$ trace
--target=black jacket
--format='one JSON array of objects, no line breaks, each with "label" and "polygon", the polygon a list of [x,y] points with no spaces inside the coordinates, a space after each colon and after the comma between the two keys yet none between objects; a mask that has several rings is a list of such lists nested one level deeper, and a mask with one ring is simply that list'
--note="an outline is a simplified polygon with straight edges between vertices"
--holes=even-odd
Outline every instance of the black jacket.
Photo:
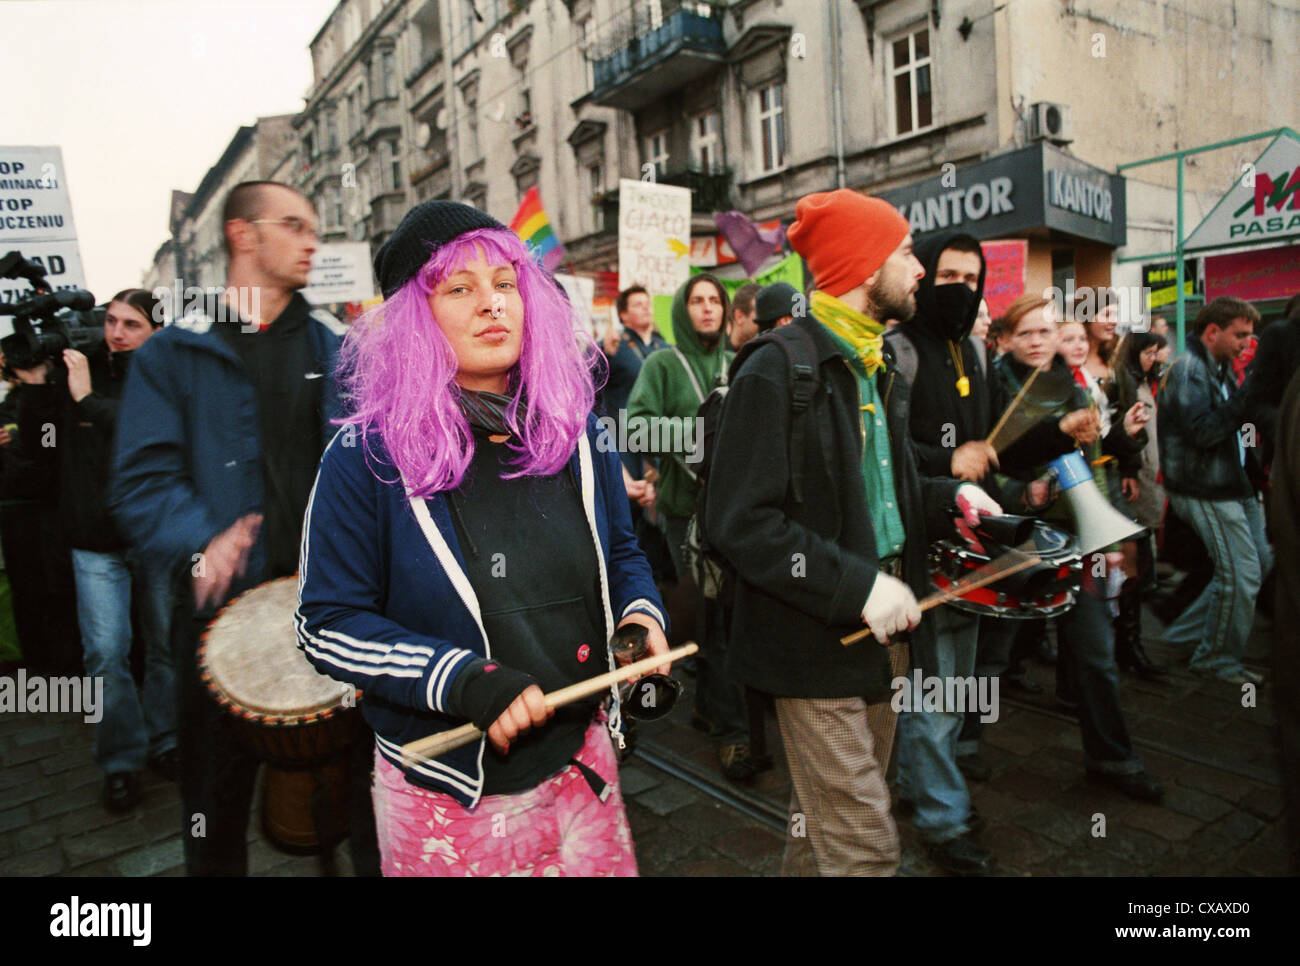
[{"label": "black jacket", "polygon": [[[1164,484],[1168,493],[1208,500],[1247,499],[1255,493],[1248,473],[1257,470],[1255,447],[1245,447],[1247,466],[1242,465],[1238,436],[1247,419],[1246,393],[1237,387],[1230,364],[1215,364],[1200,339],[1191,338],[1185,352],[1172,364],[1158,397],[1158,431]],[[1225,384],[1230,394],[1226,400],[1221,392]]]},{"label": "black jacket", "polygon": [[[959,293],[970,302],[958,316],[936,296],[935,274],[941,253],[959,239],[978,246],[973,237],[953,232],[921,244],[915,253],[927,272],[917,288],[917,311],[912,319],[893,328],[887,336],[910,386],[910,394],[895,393],[890,405],[908,404],[902,418],[909,426],[921,474],[949,477],[954,449],[968,441],[985,439],[1008,402],[999,381],[988,379],[976,349],[968,337],[976,319],[985,277],[985,264],[981,253],[979,282],[972,296],[968,288]],[[1000,485],[991,473],[977,483],[1012,513],[1024,494],[1022,485]],[[964,397],[958,389],[958,378],[965,375],[968,391]]]},{"label": "black jacket", "polygon": [[1247,417],[1257,425],[1263,446],[1261,454],[1263,462],[1269,462],[1278,440],[1278,415],[1283,395],[1292,376],[1300,367],[1300,318],[1276,320],[1261,333],[1247,381],[1243,387]]},{"label": "black jacket", "polygon": [[20,408],[25,408],[24,400],[29,399],[34,390],[39,391],[40,387],[18,383],[13,386],[0,404],[0,426],[11,426],[11,442],[0,449],[0,502],[26,505],[36,500],[52,509],[57,505],[57,487],[52,467],[39,459],[39,434],[29,442],[17,427]]},{"label": "black jacket", "polygon": [[[130,353],[110,353],[104,344],[87,356],[93,391],[78,403],[68,394],[66,370],[57,369],[50,383],[29,387],[19,405],[19,431],[29,450],[57,483],[59,512],[66,540],[72,548],[103,552],[122,550],[127,544],[109,515],[107,501],[113,435]],[[31,446],[47,432],[46,426],[54,429],[56,446]]]},{"label": "black jacket", "polygon": [[[863,628],[861,613],[878,573],[875,538],[861,467],[862,440],[857,379],[822,326],[809,316],[791,322],[811,335],[817,350],[819,387],[809,406],[804,461],[804,502],[795,503],[790,493],[789,441],[791,426],[788,364],[779,346],[767,345],[755,352],[732,383],[715,439],[706,510],[712,544],[734,566],[738,577],[726,672],[739,681],[772,695],[801,698],[862,697],[875,702],[889,697],[891,676],[887,650],[870,638],[845,647],[839,637]],[[959,481],[919,477],[907,427],[891,414],[888,418],[896,486],[907,536],[904,554],[904,577],[919,599],[929,590],[928,549],[931,540],[952,535],[951,507]],[[913,664],[932,668],[935,650],[933,633],[924,619],[912,636]],[[887,345],[885,369],[877,376],[883,403],[900,379]]]}]

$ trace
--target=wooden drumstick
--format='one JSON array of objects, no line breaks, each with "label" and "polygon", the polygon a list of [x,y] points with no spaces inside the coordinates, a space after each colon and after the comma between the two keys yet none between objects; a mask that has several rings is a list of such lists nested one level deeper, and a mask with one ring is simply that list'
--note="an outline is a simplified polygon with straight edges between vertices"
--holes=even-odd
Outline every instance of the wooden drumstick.
[{"label": "wooden drumstick", "polygon": [[[617,669],[546,694],[544,698],[547,708],[557,708],[599,693],[614,685],[653,671],[657,667],[696,653],[700,649],[696,643],[691,642],[662,655],[654,655]],[[451,730],[422,738],[404,745],[401,750],[404,758],[410,761],[429,760],[478,740],[485,734],[471,722]]]},{"label": "wooden drumstick", "polygon": [[988,436],[985,442],[996,450],[997,448],[995,441],[1010,415],[1018,405],[1042,369],[1035,368],[1023,384]]},{"label": "wooden drumstick", "polygon": [[[1039,556],[1029,556],[1006,568],[972,581],[960,581],[946,590],[939,591],[922,599],[918,604],[919,609],[923,612],[951,600],[959,598],[970,592],[983,587],[1042,562]],[[872,634],[871,629],[868,627],[841,638],[841,644],[848,646]],[[1019,551],[1012,551],[1019,557]]]}]

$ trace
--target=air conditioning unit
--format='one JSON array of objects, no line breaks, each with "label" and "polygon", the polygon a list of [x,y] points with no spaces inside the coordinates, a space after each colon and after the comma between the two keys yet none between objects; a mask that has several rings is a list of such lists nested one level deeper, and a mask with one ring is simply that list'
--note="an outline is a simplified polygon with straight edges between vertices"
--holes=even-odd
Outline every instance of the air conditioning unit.
[{"label": "air conditioning unit", "polygon": [[1031,141],[1044,140],[1060,145],[1068,144],[1073,140],[1069,105],[1052,102],[1039,102],[1031,105],[1030,111],[1028,136]]}]

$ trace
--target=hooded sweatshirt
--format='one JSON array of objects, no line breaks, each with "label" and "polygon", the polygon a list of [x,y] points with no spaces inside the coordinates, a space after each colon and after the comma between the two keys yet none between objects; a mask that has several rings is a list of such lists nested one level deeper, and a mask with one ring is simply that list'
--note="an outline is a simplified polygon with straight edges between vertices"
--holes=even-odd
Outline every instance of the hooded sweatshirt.
[{"label": "hooded sweatshirt", "polygon": [[660,473],[657,508],[666,515],[687,518],[694,513],[698,484],[695,476],[702,445],[695,420],[702,400],[725,373],[734,354],[726,350],[725,328],[713,350],[706,350],[691,321],[685,304],[689,281],[679,288],[672,299],[671,315],[675,346],[653,352],[645,361],[633,387],[627,406],[628,450],[656,457]]},{"label": "hooded sweatshirt", "polygon": [[916,351],[917,367],[910,394],[909,428],[918,452],[921,473],[932,476],[949,476],[953,451],[964,442],[986,438],[993,423],[992,413],[1001,413],[1000,400],[991,400],[990,386],[983,373],[976,351],[968,338],[975,321],[985,282],[985,263],[981,252],[979,279],[974,293],[965,284],[934,285],[940,254],[960,239],[979,247],[973,236],[951,233],[924,242],[916,247],[916,255],[926,270],[916,293],[917,310],[912,319],[897,326],[888,336],[893,340],[908,339]]}]

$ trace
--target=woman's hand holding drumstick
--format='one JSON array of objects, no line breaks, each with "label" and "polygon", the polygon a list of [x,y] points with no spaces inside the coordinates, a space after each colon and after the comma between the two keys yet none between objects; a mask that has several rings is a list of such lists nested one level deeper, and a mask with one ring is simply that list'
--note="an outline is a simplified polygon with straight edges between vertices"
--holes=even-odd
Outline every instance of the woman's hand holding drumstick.
[{"label": "woman's hand holding drumstick", "polygon": [[[643,674],[654,673],[656,660],[661,656],[656,654],[648,658],[546,694],[543,699],[549,715],[554,709],[599,693],[618,683],[633,680]],[[454,729],[411,742],[402,747],[402,753],[409,760],[431,759],[480,739],[484,733],[472,722]],[[698,652],[698,645],[692,642],[661,655],[670,662]],[[525,678],[521,673],[498,667],[502,671]],[[533,711],[529,709],[529,729],[533,726]],[[512,715],[511,726],[515,726],[518,735],[517,724]],[[500,723],[500,717],[496,717],[492,724]]]}]

